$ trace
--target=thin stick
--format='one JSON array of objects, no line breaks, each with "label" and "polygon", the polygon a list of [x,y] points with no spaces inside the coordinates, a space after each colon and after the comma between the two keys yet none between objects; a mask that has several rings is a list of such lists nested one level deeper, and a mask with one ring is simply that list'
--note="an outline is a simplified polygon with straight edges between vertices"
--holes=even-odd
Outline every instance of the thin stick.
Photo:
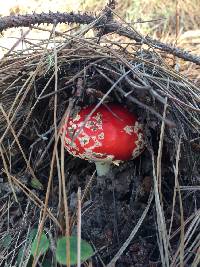
[{"label": "thin stick", "polygon": [[[58,62],[56,45],[55,40],[55,26],[54,24],[53,30],[53,34],[54,48],[53,46],[54,52],[54,62],[55,69],[54,73],[51,78],[55,77],[55,80],[54,91],[57,91],[58,89]],[[56,161],[58,174],[59,192],[58,208],[58,212],[60,211],[62,196],[62,185],[61,170],[59,158],[57,149],[56,152]],[[57,124],[57,94],[55,94],[54,97],[54,139],[56,140],[58,139]]]},{"label": "thin stick", "polygon": [[[66,261],[67,259],[66,265],[69,266],[70,266],[70,244],[69,240],[70,232],[69,217],[67,197],[66,188],[66,182],[64,168],[64,140],[66,133],[67,129],[66,127],[69,117],[71,110],[74,104],[74,100],[71,99],[71,101],[69,101],[69,104],[66,112],[61,123],[60,131],[63,130],[61,138],[61,177],[62,181],[63,197],[64,206],[65,220],[65,224],[66,248],[66,256],[67,254]],[[63,127],[64,124],[64,129]]]},{"label": "thin stick", "polygon": [[177,180],[177,186],[179,198],[180,210],[181,224],[180,228],[181,226],[180,245],[180,266],[183,267],[184,267],[184,231],[185,233],[184,226],[184,218],[183,207],[182,200],[178,178],[179,162],[180,156],[181,138],[180,139],[178,145],[176,161],[175,176]]},{"label": "thin stick", "polygon": [[81,189],[79,186],[77,194],[77,267],[81,267]]},{"label": "thin stick", "polygon": [[177,255],[178,257],[178,253],[180,250],[180,266],[183,267],[184,267],[184,232],[184,220],[183,209],[182,200],[179,183],[178,179],[179,167],[180,152],[181,142],[181,136],[178,143],[176,159],[176,166],[174,167],[175,179],[175,184],[177,187],[178,192],[179,196],[180,211],[181,219],[181,223],[180,230],[181,228],[180,240],[180,244],[178,249],[173,259],[171,266],[174,266],[176,261]]},{"label": "thin stick", "polygon": [[167,235],[165,219],[163,210],[161,204],[159,196],[158,181],[156,175],[155,165],[155,161],[153,151],[151,151],[152,157],[153,172],[154,188],[155,200],[156,206],[157,220],[158,226],[158,230],[159,236],[158,234],[159,240],[160,246],[159,246],[162,263],[162,266],[164,267],[165,266],[169,267],[169,261],[170,257],[168,249],[169,243]]},{"label": "thin stick", "polygon": [[[66,261],[66,266],[70,267],[70,251],[69,234],[70,236],[69,229],[69,217],[67,200],[66,193],[65,181],[64,164],[64,153],[62,150],[61,161],[61,167],[60,164],[58,155],[58,151],[56,148],[56,157],[57,167],[59,179],[59,201],[61,201],[61,185],[63,190],[63,194],[65,217],[65,222],[66,226],[65,233],[67,239],[66,240],[66,256],[67,254]],[[55,69],[55,86],[54,90],[57,91],[58,89],[58,65],[57,50],[55,40],[55,24],[53,29],[54,49]],[[58,138],[57,125],[57,94],[55,94],[54,97],[54,116],[55,140],[59,139]]]},{"label": "thin stick", "polygon": [[165,98],[165,103],[164,107],[163,118],[161,128],[160,138],[159,142],[159,146],[157,160],[157,172],[158,188],[160,196],[160,200],[162,204],[162,199],[161,184],[162,180],[161,182],[161,161],[162,157],[163,143],[164,139],[165,123],[166,118],[167,102],[167,98]]}]

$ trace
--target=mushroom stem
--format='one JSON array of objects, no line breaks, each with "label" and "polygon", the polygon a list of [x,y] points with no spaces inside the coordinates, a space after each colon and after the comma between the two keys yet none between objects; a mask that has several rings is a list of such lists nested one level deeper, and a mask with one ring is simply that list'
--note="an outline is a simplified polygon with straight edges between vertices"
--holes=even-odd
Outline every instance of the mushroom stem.
[{"label": "mushroom stem", "polygon": [[106,162],[101,161],[97,161],[95,162],[97,173],[97,175],[100,176],[106,175],[109,171],[110,170],[111,162],[106,161]]}]

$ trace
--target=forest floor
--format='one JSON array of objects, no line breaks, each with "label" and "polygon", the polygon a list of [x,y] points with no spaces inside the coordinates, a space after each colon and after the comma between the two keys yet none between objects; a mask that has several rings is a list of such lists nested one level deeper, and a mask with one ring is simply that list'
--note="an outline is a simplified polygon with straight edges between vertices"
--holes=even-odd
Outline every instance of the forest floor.
[{"label": "forest floor", "polygon": [[[199,128],[200,122],[199,111],[200,67],[193,63],[161,53],[162,59],[159,67],[159,55],[145,48],[132,50],[135,57],[131,57],[130,50],[123,49],[128,39],[116,34],[102,40],[103,45],[89,43],[95,37],[95,31],[88,32],[87,39],[88,43],[81,39],[73,39],[74,47],[70,45],[71,40],[66,31],[72,26],[61,24],[56,29],[61,40],[51,38],[51,48],[64,42],[69,41],[58,56],[56,64],[55,50],[41,61],[44,45],[53,26],[39,25],[48,30],[33,29],[16,45],[14,50],[13,46],[28,28],[6,30],[0,40],[1,51],[0,94],[1,113],[0,119],[0,266],[31,266],[33,258],[30,254],[30,232],[42,225],[42,216],[46,202],[47,215],[43,228],[50,241],[50,248],[38,262],[38,266],[60,266],[55,260],[55,244],[58,238],[65,233],[67,220],[63,194],[67,195],[70,234],[77,235],[77,206],[78,188],[82,193],[81,216],[81,237],[93,246],[94,255],[88,264],[92,266],[139,266],[198,266],[200,261],[198,254],[200,247],[200,193]],[[155,86],[155,99],[150,92],[133,92],[133,98],[153,109],[155,115],[141,107],[137,109],[128,97],[131,87],[127,81],[126,93],[122,97],[116,89],[109,96],[111,101],[120,103],[137,112],[138,117],[144,122],[148,145],[140,157],[113,167],[107,177],[96,177],[94,164],[65,154],[65,164],[62,165],[60,140],[54,156],[56,139],[55,125],[59,125],[68,105],[73,98],[78,107],[98,102],[108,91],[113,82],[118,83],[117,73],[125,71],[130,67],[128,63],[137,66],[143,81]],[[115,10],[115,18],[122,22],[122,18],[144,36],[148,35],[165,43],[169,43],[188,51],[195,55],[200,55],[200,7],[198,0],[175,1],[171,0],[166,3],[160,0],[144,1],[132,1],[128,0],[119,2]],[[95,13],[104,8],[106,1],[73,1],[73,4],[65,1],[12,1],[0,8],[0,15],[12,15],[36,12],[80,10]],[[163,113],[166,106],[162,103],[164,96],[163,92],[168,92],[170,110],[166,112],[167,119],[176,123],[175,129],[166,124],[164,130],[162,122]],[[94,89],[94,94],[76,95],[80,80],[74,77],[79,73],[85,92]],[[143,85],[137,74],[128,77],[141,86]],[[121,45],[117,55],[110,52],[115,47],[114,42]],[[58,84],[52,76],[55,67],[58,72]],[[62,175],[66,178],[66,188],[63,190]],[[47,193],[48,183],[52,173],[52,182]],[[101,55],[105,62],[97,61]],[[156,117],[155,113],[161,115],[161,121]],[[40,95],[44,88],[47,88],[44,95]],[[109,43],[110,51],[104,49]],[[53,95],[55,90],[60,90],[58,94]],[[169,78],[169,85],[164,83]],[[78,25],[77,31],[83,29]],[[39,73],[36,68],[41,65]],[[131,43],[130,47],[138,47]],[[8,58],[3,56],[8,52]],[[119,55],[125,55],[122,60]],[[49,201],[45,202],[48,195]],[[26,51],[30,52],[27,57]]]}]

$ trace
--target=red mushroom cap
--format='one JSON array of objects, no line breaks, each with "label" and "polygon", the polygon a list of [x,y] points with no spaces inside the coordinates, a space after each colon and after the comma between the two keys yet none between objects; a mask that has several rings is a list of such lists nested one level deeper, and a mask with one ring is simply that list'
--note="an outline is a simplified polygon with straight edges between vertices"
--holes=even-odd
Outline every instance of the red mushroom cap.
[{"label": "red mushroom cap", "polygon": [[[109,104],[108,108],[102,104],[86,121],[86,118],[96,106],[94,105],[82,108],[80,112],[74,117],[70,117],[64,128],[66,132],[65,137],[65,147],[70,154],[83,159],[95,161],[123,161],[135,158],[144,150],[144,136],[142,130],[142,126],[138,121],[134,114],[130,113],[127,109],[117,104]],[[75,139],[73,136],[79,133]]]}]

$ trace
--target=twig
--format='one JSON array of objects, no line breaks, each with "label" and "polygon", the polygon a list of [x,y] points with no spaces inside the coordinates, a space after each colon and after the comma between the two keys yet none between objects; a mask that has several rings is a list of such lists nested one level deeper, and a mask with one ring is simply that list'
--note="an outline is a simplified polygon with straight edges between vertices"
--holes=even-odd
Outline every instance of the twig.
[{"label": "twig", "polygon": [[[9,28],[16,27],[30,27],[37,24],[38,25],[46,23],[49,24],[62,23],[66,23],[70,24],[74,23],[81,24],[89,24],[96,20],[100,18],[85,13],[81,14],[72,12],[68,13],[52,12],[47,13],[43,13],[39,14],[34,13],[32,14],[22,15],[8,16],[0,18],[0,32]],[[152,47],[188,61],[195,63],[200,66],[200,56],[196,55],[192,55],[192,54],[188,52],[171,45],[163,43],[148,36],[144,37],[138,34],[129,27],[123,27],[120,23],[113,21],[108,20],[106,14],[96,23],[95,28],[100,31],[103,27],[103,34],[115,32],[120,35],[127,37],[134,40],[138,43],[150,45]]]},{"label": "twig", "polygon": [[161,205],[158,185],[158,178],[156,174],[155,165],[155,160],[153,151],[151,151],[152,159],[153,170],[154,190],[155,197],[156,211],[157,220],[158,236],[158,240],[160,253],[162,264],[163,267],[167,267],[171,266],[169,264],[170,257],[169,253],[168,248],[169,243],[167,235],[165,219],[163,210]]},{"label": "twig", "polygon": [[[181,220],[181,224],[180,229],[181,227],[180,243],[180,247],[179,245],[178,251],[180,251],[180,266],[184,267],[184,248],[185,250],[184,241],[184,231],[185,233],[184,224],[184,219],[183,206],[181,194],[180,189],[179,180],[178,182],[179,164],[180,157],[181,143],[181,136],[178,143],[178,145],[176,159],[176,166],[174,166],[175,179],[175,183],[177,186],[178,193],[179,195],[180,213]],[[176,258],[175,256],[173,261],[175,263]],[[172,264],[173,267],[173,262]]]},{"label": "twig", "polygon": [[64,125],[66,126],[73,106],[74,102],[72,99],[69,103],[68,107],[62,120],[60,126],[60,133],[62,130],[61,141],[61,170],[62,188],[64,209],[65,219],[65,227],[66,245],[66,255],[68,255],[68,257],[66,259],[66,265],[69,266],[70,266],[70,243],[69,238],[70,234],[69,215],[69,211],[67,199],[66,186],[66,181],[64,165],[64,141],[66,134],[66,129],[67,128],[62,126]]},{"label": "twig", "polygon": [[160,196],[161,206],[162,204],[162,192],[161,188],[162,189],[161,185],[162,179],[161,180],[162,175],[161,170],[161,164],[163,149],[164,135],[165,129],[165,125],[164,121],[166,118],[167,103],[167,99],[166,97],[165,102],[163,115],[163,119],[164,119],[162,122],[160,136],[159,142],[159,146],[157,160],[157,177],[158,185],[158,189]]},{"label": "twig", "polygon": [[77,194],[77,267],[81,267],[81,189],[79,186]]},{"label": "twig", "polygon": [[89,24],[95,20],[96,18],[87,14],[88,13],[80,14],[75,14],[74,12],[66,13],[56,12],[56,13],[49,11],[49,13],[46,13],[42,12],[41,14],[37,14],[34,12],[33,14],[19,15],[15,15],[7,16],[0,18],[0,32],[9,28],[16,27],[30,27],[37,24],[38,25],[46,23],[50,24],[61,23],[67,23],[71,24],[75,23],[80,24]]}]

